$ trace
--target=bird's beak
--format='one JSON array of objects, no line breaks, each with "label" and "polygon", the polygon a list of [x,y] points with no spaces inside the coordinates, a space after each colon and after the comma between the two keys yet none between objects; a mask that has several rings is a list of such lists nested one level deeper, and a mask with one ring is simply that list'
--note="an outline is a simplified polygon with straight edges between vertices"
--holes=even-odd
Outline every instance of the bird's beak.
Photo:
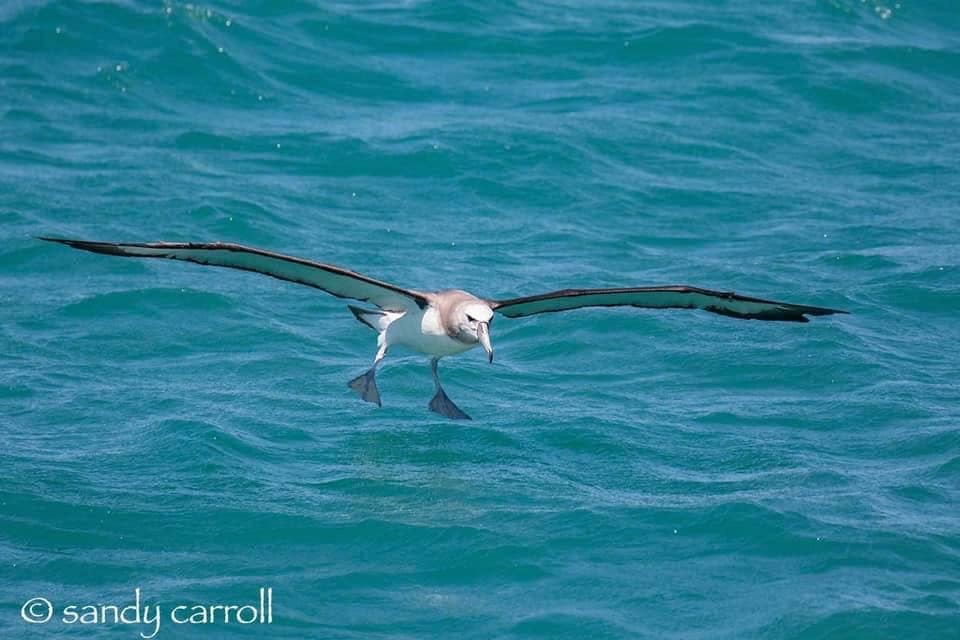
[{"label": "bird's beak", "polygon": [[490,339],[488,323],[482,322],[477,324],[477,334],[480,343],[486,352],[490,363],[493,363],[494,351]]}]

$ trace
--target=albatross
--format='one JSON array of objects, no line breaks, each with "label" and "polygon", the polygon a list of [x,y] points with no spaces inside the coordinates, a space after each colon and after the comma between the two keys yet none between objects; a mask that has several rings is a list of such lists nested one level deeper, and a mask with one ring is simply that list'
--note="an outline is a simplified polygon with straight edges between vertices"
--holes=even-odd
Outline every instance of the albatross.
[{"label": "albatross", "polygon": [[480,345],[491,363],[495,354],[489,330],[495,313],[512,318],[592,307],[626,306],[655,309],[698,309],[738,319],[773,321],[808,322],[807,316],[822,316],[847,312],[831,308],[784,303],[685,285],[651,286],[591,289],[565,289],[528,296],[497,300],[478,297],[462,290],[453,289],[430,292],[404,288],[337,266],[232,243],[190,243],[176,242],[130,243],[104,242],[41,237],[45,241],[60,243],[81,250],[121,257],[170,259],[255,272],[278,279],[319,289],[335,296],[367,303],[370,307],[347,306],[357,320],[377,332],[377,349],[371,368],[347,383],[365,401],[381,406],[381,397],[375,381],[376,369],[392,346],[402,346],[429,356],[436,391],[428,405],[430,410],[453,420],[471,419],[445,394],[436,369],[441,358],[462,353]]}]

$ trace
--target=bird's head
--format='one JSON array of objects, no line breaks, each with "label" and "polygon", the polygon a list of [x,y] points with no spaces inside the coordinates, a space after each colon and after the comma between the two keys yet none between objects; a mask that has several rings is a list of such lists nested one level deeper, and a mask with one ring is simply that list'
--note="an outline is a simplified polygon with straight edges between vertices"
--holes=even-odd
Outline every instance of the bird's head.
[{"label": "bird's head", "polygon": [[456,306],[454,316],[455,323],[454,327],[455,337],[462,342],[475,344],[479,343],[484,349],[488,356],[489,362],[493,361],[494,350],[490,341],[489,326],[493,318],[493,312],[489,305],[479,300],[467,300]]}]

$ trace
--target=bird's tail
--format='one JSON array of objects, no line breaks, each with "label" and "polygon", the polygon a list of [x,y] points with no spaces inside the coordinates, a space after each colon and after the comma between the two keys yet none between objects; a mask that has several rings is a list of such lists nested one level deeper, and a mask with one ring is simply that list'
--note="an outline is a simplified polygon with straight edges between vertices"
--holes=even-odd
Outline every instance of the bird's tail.
[{"label": "bird's tail", "polygon": [[381,310],[364,309],[353,305],[348,305],[349,310],[351,311],[357,320],[378,332],[382,332],[389,323],[388,314]]}]

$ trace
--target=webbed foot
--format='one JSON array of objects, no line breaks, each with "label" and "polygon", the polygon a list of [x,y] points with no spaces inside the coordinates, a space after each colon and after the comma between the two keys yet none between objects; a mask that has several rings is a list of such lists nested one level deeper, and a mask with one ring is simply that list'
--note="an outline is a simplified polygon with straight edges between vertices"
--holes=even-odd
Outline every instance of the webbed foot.
[{"label": "webbed foot", "polygon": [[369,402],[382,406],[380,396],[375,379],[375,368],[372,368],[363,374],[351,380],[348,384],[349,387],[358,393],[363,400]]},{"label": "webbed foot", "polygon": [[438,387],[436,393],[429,403],[429,409],[439,414],[454,420],[471,420],[470,416],[465,413],[451,401],[441,387]]}]

